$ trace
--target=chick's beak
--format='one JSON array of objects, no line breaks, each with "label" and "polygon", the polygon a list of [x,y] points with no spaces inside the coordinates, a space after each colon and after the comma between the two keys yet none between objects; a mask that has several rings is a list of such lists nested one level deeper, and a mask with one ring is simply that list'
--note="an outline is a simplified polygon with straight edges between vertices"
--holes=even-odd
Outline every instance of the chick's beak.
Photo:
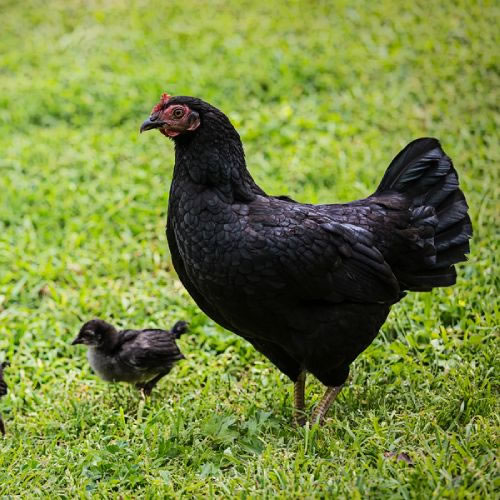
[{"label": "chick's beak", "polygon": [[167,123],[161,120],[152,120],[151,117],[149,118],[143,122],[140,128],[140,133],[150,130],[163,127]]},{"label": "chick's beak", "polygon": [[80,338],[78,337],[74,339],[71,344],[72,345],[82,344],[83,342],[84,341]]}]

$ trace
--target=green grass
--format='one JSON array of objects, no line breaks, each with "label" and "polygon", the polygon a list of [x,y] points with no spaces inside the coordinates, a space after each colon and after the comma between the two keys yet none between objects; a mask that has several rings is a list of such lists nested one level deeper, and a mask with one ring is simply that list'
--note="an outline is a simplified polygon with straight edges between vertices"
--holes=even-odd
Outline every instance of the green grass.
[{"label": "green grass", "polygon": [[[0,403],[9,434],[0,441],[0,497],[125,498],[194,497],[368,498],[494,497],[498,478],[498,298],[499,128],[498,9],[493,2],[305,1],[301,2],[97,1],[0,1],[0,357],[13,361],[6,375],[12,391]],[[323,429],[296,429],[291,426],[291,384],[243,340],[217,326],[199,311],[173,272],[164,233],[167,199],[173,163],[173,146],[156,133],[139,136],[138,129],[162,91],[200,96],[227,112],[243,137],[250,169],[265,190],[312,202],[350,201],[373,192],[391,158],[409,141],[420,136],[437,136],[454,160],[469,202],[475,230],[470,261],[460,266],[458,285],[426,294],[411,294],[395,307],[377,340],[353,365],[351,381],[334,406]],[[129,327],[170,326],[176,319],[187,319],[193,328],[179,343],[187,356],[144,404],[131,386],[108,386],[91,374],[82,349],[69,346],[82,321],[95,315]],[[415,467],[383,457],[387,451],[410,454]],[[310,381],[307,391],[309,408],[320,398],[320,385]]]}]

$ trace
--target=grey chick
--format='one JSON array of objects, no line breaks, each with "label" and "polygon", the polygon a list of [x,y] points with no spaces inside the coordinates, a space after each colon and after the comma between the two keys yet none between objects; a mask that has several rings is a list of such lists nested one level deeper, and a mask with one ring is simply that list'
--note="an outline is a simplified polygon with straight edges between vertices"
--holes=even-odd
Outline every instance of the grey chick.
[{"label": "grey chick", "polygon": [[[3,375],[3,369],[9,365],[8,361],[3,363],[0,363],[0,398],[8,393],[7,385],[4,380]],[[0,433],[5,436],[5,427],[1,415],[0,416]]]},{"label": "grey chick", "polygon": [[149,395],[159,380],[170,372],[174,364],[179,360],[185,358],[177,346],[176,341],[181,335],[187,331],[187,323],[183,321],[177,321],[170,331],[156,329],[134,330],[126,330],[118,331],[114,326],[100,319],[93,319],[82,326],[77,337],[71,345],[82,344],[89,346],[87,357],[92,368],[103,380],[111,382],[126,382],[135,384],[137,388],[143,391],[144,395]]}]

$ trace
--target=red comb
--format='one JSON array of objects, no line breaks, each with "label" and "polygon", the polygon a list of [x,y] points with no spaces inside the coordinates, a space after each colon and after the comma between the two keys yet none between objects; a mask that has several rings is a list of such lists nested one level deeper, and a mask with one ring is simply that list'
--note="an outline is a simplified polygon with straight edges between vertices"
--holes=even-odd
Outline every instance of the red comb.
[{"label": "red comb", "polygon": [[152,112],[153,113],[158,111],[162,108],[164,104],[168,102],[171,97],[169,94],[165,93],[163,93],[161,97],[160,102],[153,107]]}]

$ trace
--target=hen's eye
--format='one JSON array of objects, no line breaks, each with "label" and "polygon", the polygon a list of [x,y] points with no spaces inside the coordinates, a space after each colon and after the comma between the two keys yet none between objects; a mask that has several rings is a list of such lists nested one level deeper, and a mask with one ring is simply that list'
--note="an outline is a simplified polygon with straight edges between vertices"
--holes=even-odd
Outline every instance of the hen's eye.
[{"label": "hen's eye", "polygon": [[172,112],[174,118],[181,118],[184,114],[184,110],[181,108],[177,108],[173,110],[173,114]]}]

